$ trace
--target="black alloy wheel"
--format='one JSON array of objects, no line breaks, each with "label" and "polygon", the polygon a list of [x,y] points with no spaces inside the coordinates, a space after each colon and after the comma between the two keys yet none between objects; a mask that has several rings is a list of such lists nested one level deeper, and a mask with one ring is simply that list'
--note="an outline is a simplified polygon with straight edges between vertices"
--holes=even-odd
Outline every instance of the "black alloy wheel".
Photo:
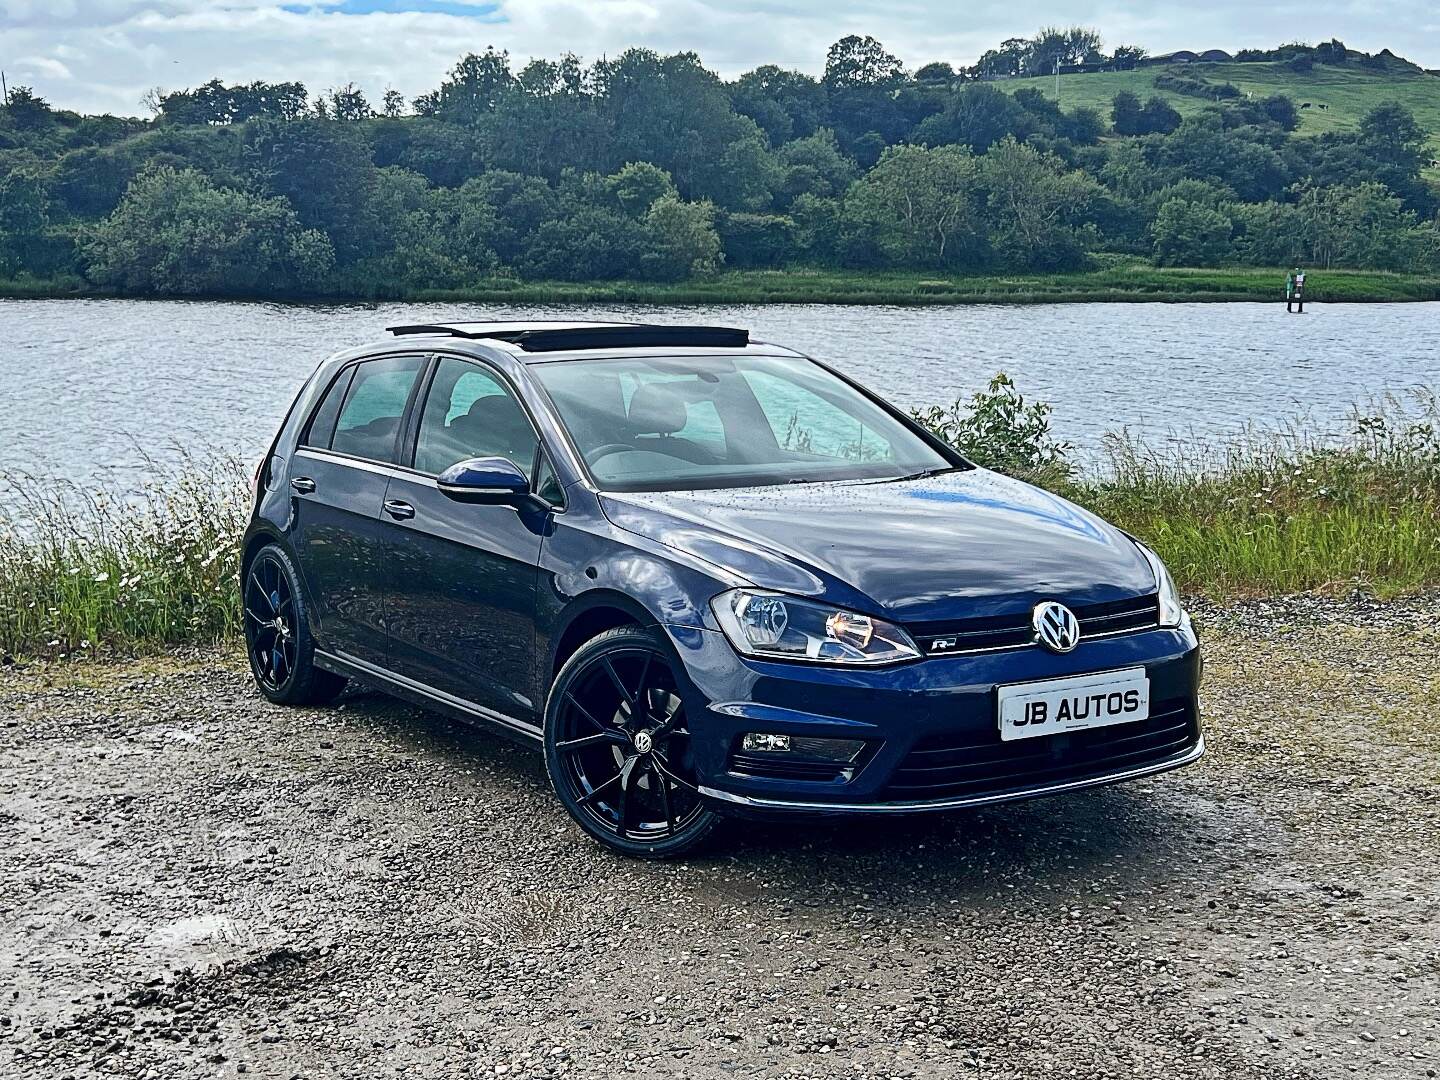
[{"label": "black alloy wheel", "polygon": [[242,587],[244,632],[251,670],[259,690],[267,699],[280,704],[318,704],[332,699],[345,687],[345,678],[316,668],[313,661],[314,648],[295,571],[286,553],[274,544],[260,550],[245,569]]},{"label": "black alloy wheel", "polygon": [[711,831],[719,817],[699,797],[690,729],[669,657],[649,631],[628,627],[608,631],[580,648],[562,667],[551,693],[546,713],[545,756],[551,782],[565,807],[587,833],[624,854],[662,858],[692,849]]}]

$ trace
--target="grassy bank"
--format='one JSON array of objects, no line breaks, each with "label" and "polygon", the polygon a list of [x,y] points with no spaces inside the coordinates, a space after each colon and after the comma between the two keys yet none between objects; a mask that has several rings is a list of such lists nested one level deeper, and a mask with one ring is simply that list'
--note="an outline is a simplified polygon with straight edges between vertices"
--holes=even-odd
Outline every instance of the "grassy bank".
[{"label": "grassy bank", "polygon": [[[669,304],[816,303],[922,305],[994,303],[1276,301],[1283,298],[1285,269],[1224,268],[1220,269],[1158,268],[1139,263],[1119,263],[1098,269],[1068,273],[947,276],[938,274],[801,269],[766,271],[728,271],[709,278],[671,284],[617,281],[584,283],[493,280],[465,290],[429,291],[388,295],[293,297],[296,301],[333,302],[359,300],[439,301],[523,304],[554,303],[646,303]],[[1306,297],[1313,302],[1399,302],[1440,300],[1440,275],[1338,270],[1310,272]],[[0,297],[55,298],[117,295],[73,279],[46,281],[0,279]]]},{"label": "grassy bank", "polygon": [[[1352,435],[1341,444],[1323,444],[1297,432],[1262,434],[1220,449],[1190,445],[1157,453],[1125,437],[1107,439],[1108,460],[1090,473],[1075,473],[1058,443],[1046,452],[1045,408],[1019,402],[998,384],[955,414],[968,426],[956,441],[976,457],[975,435],[993,448],[992,465],[1040,480],[1148,541],[1162,554],[1185,593],[1223,599],[1242,595],[1370,590],[1384,597],[1440,587],[1440,405],[1432,394],[1357,418]],[[54,657],[136,653],[233,639],[241,628],[237,594],[238,542],[249,503],[239,464],[183,470],[158,482],[143,501],[120,503],[78,492],[37,495],[53,488],[12,477],[0,484],[18,490],[0,518],[0,655]]]}]

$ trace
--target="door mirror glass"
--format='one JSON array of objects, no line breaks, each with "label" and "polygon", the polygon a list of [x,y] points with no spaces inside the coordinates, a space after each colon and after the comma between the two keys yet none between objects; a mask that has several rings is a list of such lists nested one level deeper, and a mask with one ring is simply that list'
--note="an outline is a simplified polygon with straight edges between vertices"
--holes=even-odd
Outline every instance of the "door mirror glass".
[{"label": "door mirror glass", "polygon": [[467,458],[450,466],[437,479],[438,490],[447,497],[458,502],[485,505],[517,505],[529,499],[530,485],[525,475],[515,463],[504,457]]}]

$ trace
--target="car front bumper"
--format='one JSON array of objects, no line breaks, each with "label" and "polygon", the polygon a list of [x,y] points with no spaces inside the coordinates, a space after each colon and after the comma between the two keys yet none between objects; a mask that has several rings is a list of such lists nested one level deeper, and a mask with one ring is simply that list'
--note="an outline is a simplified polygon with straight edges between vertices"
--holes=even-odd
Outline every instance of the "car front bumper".
[{"label": "car front bumper", "polygon": [[[1192,763],[1205,753],[1197,700],[1201,666],[1198,643],[1189,624],[1177,629],[1155,629],[1087,641],[1064,656],[1033,647],[981,654],[938,657],[876,669],[847,669],[797,663],[762,662],[740,657],[719,632],[671,628],[670,633],[692,685],[687,702],[701,794],[719,810],[746,815],[909,813],[957,809],[1051,795],[1152,775]],[[999,739],[996,697],[997,686],[1144,666],[1151,685],[1151,717],[1145,721],[1010,742]],[[802,778],[785,765],[786,755],[743,754],[740,740],[747,731],[781,734],[797,739],[837,739],[863,742],[864,749],[852,764]]]}]

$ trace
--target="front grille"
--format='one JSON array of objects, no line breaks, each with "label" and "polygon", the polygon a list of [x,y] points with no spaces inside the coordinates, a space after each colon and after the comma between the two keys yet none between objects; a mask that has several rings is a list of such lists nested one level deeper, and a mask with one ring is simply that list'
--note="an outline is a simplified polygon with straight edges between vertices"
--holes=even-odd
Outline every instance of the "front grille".
[{"label": "front grille", "polygon": [[1181,698],[1156,703],[1148,720],[1003,743],[997,727],[982,733],[957,733],[930,735],[919,741],[896,769],[881,797],[891,801],[912,801],[986,796],[1087,779],[1156,763],[1179,754],[1198,739],[1198,717],[1189,699]]},{"label": "front grille", "polygon": [[[948,621],[908,624],[907,629],[926,655],[954,655],[1028,646],[1034,643],[1035,636],[1029,612]],[[1149,595],[1072,608],[1080,623],[1081,639],[1149,629],[1159,624],[1158,595]]]}]

